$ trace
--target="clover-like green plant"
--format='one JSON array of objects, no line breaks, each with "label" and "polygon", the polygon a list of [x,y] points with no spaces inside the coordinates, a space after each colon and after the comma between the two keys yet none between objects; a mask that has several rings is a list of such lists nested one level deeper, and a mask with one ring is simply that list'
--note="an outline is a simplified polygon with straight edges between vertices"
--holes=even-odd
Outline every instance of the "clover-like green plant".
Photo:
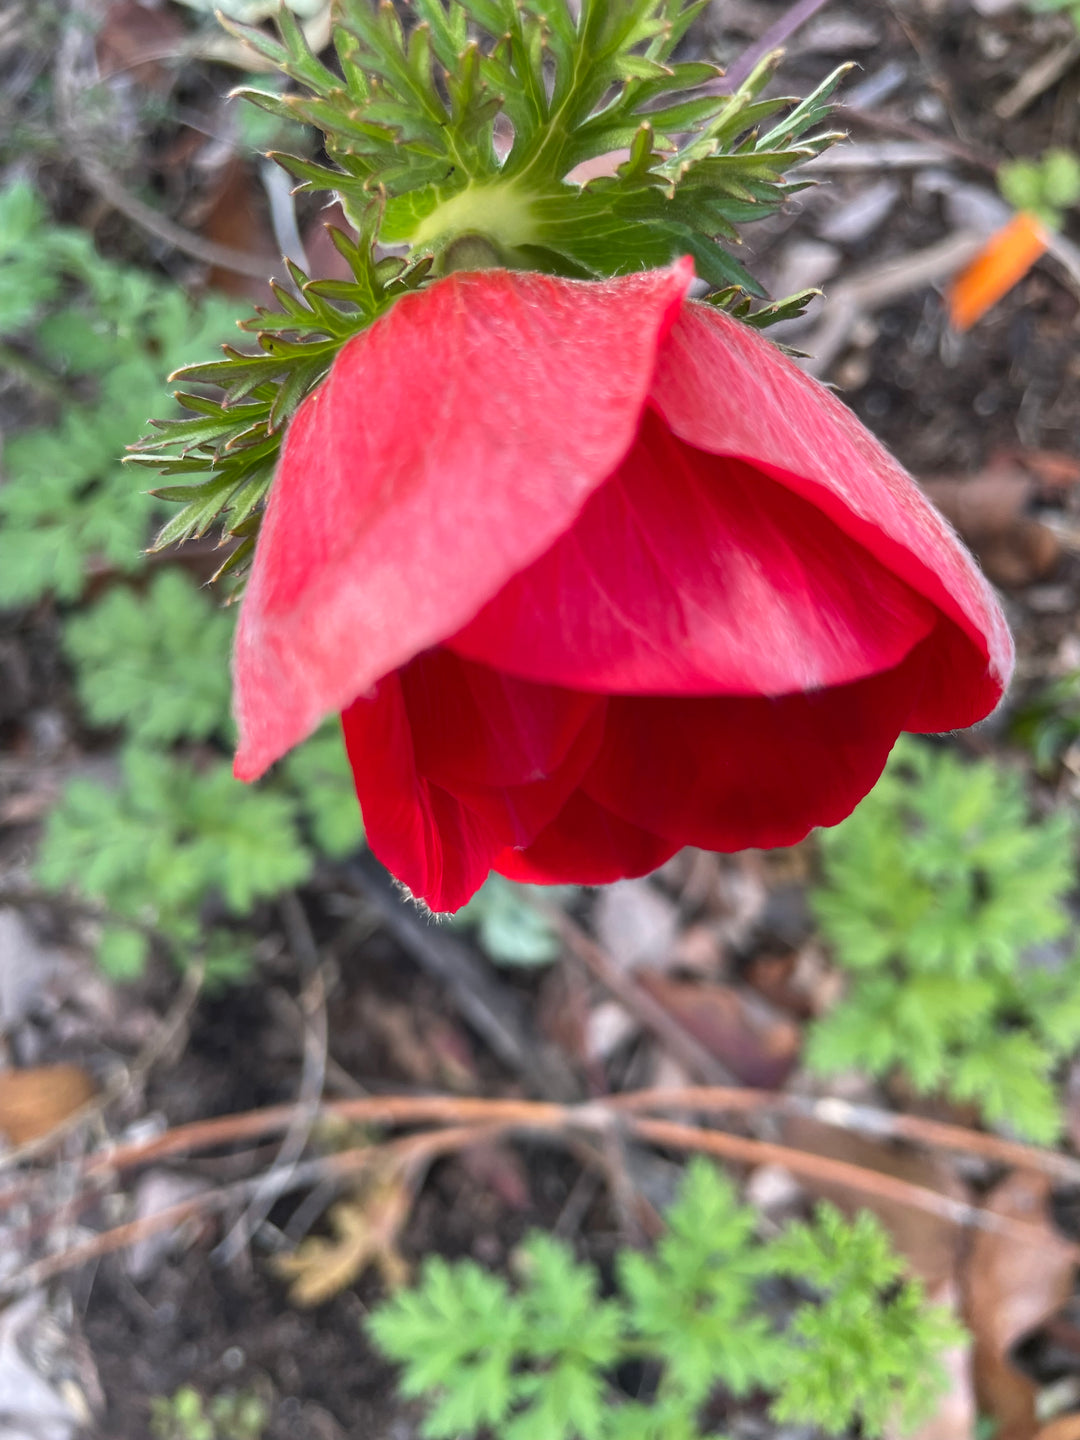
[{"label": "clover-like green plant", "polygon": [[939,1092],[978,1106],[986,1119],[1034,1139],[1051,1142],[1060,1130],[1060,1115],[1051,1079],[1054,1066],[1080,1043],[1080,967],[1064,902],[1075,882],[1073,821],[1063,811],[1031,822],[1020,776],[989,761],[966,763],[950,752],[919,741],[902,741],[877,787],[843,824],[820,835],[824,880],[813,902],[824,935],[848,977],[847,995],[809,1033],[808,1061],[823,1073],[858,1067],[880,1077],[901,1070],[920,1093]]},{"label": "clover-like green plant", "polygon": [[[708,1418],[718,1400],[770,1394],[776,1419],[841,1434],[857,1424],[868,1438],[882,1435],[893,1424],[909,1430],[929,1413],[944,1385],[940,1352],[959,1332],[944,1310],[926,1304],[918,1284],[906,1278],[882,1228],[866,1213],[850,1223],[825,1205],[814,1220],[767,1242],[756,1238],[756,1214],[739,1201],[729,1181],[703,1159],[689,1165],[679,1196],[666,1217],[668,1228],[653,1253],[622,1250],[615,1259],[616,1290],[605,1294],[595,1269],[576,1260],[567,1244],[539,1234],[528,1239],[516,1257],[516,1285],[474,1263],[427,1259],[415,1287],[398,1292],[374,1311],[367,1328],[378,1349],[401,1366],[400,1391],[426,1405],[420,1432],[430,1440],[457,1440],[483,1432],[508,1440],[692,1440],[721,1431]],[[631,1390],[624,1384],[632,1366],[636,1380]]]},{"label": "clover-like green plant", "polygon": [[1051,229],[1060,229],[1065,212],[1080,202],[1080,158],[1072,150],[1056,147],[1048,150],[1038,159],[1019,159],[1001,164],[997,178],[999,188],[1004,198],[1017,209],[1033,213]]},{"label": "clover-like green plant", "polygon": [[471,901],[452,917],[453,925],[473,929],[482,948],[494,963],[510,967],[530,967],[546,965],[557,959],[563,949],[555,927],[545,912],[547,907],[565,904],[577,890],[572,886],[537,886],[515,883],[493,872]]},{"label": "clover-like green plant", "polygon": [[255,1393],[222,1392],[206,1400],[193,1386],[183,1385],[170,1396],[159,1396],[152,1399],[150,1426],[154,1440],[260,1440],[267,1428],[270,1419],[267,1404]]}]

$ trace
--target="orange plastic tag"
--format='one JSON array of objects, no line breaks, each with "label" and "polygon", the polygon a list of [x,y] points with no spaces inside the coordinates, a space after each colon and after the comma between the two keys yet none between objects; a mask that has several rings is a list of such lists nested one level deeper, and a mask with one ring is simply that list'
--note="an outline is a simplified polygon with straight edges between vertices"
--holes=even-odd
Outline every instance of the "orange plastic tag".
[{"label": "orange plastic tag", "polygon": [[949,317],[953,328],[966,331],[1018,283],[1047,249],[1050,235],[1042,222],[1032,212],[1022,211],[1014,215],[1006,225],[994,233],[974,258],[954,280],[948,294]]}]

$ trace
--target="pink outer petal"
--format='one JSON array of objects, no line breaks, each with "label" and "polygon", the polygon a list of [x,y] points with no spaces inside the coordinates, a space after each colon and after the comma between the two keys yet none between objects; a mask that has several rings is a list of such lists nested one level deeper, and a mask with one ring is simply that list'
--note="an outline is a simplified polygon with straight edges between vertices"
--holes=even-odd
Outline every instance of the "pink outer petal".
[{"label": "pink outer petal", "polygon": [[936,605],[944,618],[939,628],[941,685],[925,685],[920,703],[908,717],[907,729],[940,730],[972,724],[994,708],[1012,672],[1012,639],[992,592],[962,545],[902,468],[839,400],[803,373],[762,336],[710,306],[687,301],[661,349],[649,398],[676,436],[704,451],[746,459],[810,501],[900,578]]},{"label": "pink outer petal", "polygon": [[235,774],[253,780],[332,711],[341,710],[390,671],[462,626],[512,575],[530,563],[567,529],[591,492],[611,474],[634,439],[662,337],[673,321],[694,271],[686,259],[668,268],[596,284],[499,271],[453,275],[422,292],[404,297],[377,324],[345,345],[325,382],[301,405],[288,430],[238,625],[234,662],[235,707],[240,735]]},{"label": "pink outer petal", "polygon": [[532,679],[600,691],[649,694],[782,694],[841,684],[896,665],[934,626],[939,612],[812,504],[746,462],[708,454],[678,441],[655,414],[646,414],[637,441],[615,475],[591,496],[572,528],[539,559],[512,579],[448,644],[459,653]]}]

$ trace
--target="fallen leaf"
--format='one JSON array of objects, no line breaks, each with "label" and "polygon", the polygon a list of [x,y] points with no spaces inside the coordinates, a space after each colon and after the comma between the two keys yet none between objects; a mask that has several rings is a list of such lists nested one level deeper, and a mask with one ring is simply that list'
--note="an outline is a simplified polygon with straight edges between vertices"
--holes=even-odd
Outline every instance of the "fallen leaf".
[{"label": "fallen leaf", "polygon": [[678,908],[673,901],[647,879],[631,879],[617,882],[605,887],[600,893],[593,916],[593,921],[600,944],[616,963],[625,969],[666,969],[670,963],[678,932]]},{"label": "fallen leaf", "polygon": [[1060,542],[1048,527],[1026,513],[1026,508],[1035,496],[1039,485],[1028,471],[1014,463],[998,460],[976,475],[965,477],[939,477],[922,481],[923,490],[973,548],[991,580],[1006,587],[1020,588],[1048,575],[1062,556]]},{"label": "fallen leaf", "polygon": [[811,1012],[805,996],[799,994],[792,984],[797,970],[799,957],[796,953],[778,954],[766,951],[753,956],[744,973],[745,982],[761,994],[769,1003],[802,1019],[809,1018]]},{"label": "fallen leaf", "polygon": [[57,969],[59,958],[58,952],[42,943],[19,910],[3,907],[0,911],[0,1030],[10,1033],[38,1001],[42,991]]},{"label": "fallen leaf", "polygon": [[[947,1387],[940,1399],[931,1418],[913,1432],[907,1432],[902,1440],[970,1440],[977,1432],[976,1426],[977,1418],[972,1379],[971,1343],[967,1342],[950,1347],[938,1357],[946,1376]],[[954,1309],[957,1296],[947,1293],[935,1297],[939,1303],[950,1304]],[[891,1434],[886,1440],[894,1440]]]},{"label": "fallen leaf", "polygon": [[1074,455],[1052,450],[1015,447],[1004,452],[1003,458],[1015,461],[1031,473],[1043,489],[1051,492],[1067,490],[1080,483],[1080,460]]},{"label": "fallen leaf", "polygon": [[801,1028],[754,992],[727,985],[677,980],[643,970],[636,975],[637,983],[681,1024],[686,1031],[720,1061],[744,1084],[768,1089],[782,1085],[798,1061],[801,1043]]},{"label": "fallen leaf", "polygon": [[162,91],[167,90],[173,82],[170,72],[161,62],[182,56],[188,32],[174,11],[166,8],[151,9],[135,0],[116,0],[108,6],[95,39],[96,59],[102,76],[128,72],[146,87]]},{"label": "fallen leaf", "polygon": [[508,1146],[492,1142],[470,1145],[459,1153],[458,1162],[475,1183],[493,1192],[506,1209],[520,1211],[530,1209],[532,1202],[527,1169],[518,1153]]},{"label": "fallen leaf", "polygon": [[313,1307],[323,1303],[359,1279],[371,1265],[376,1266],[387,1288],[397,1288],[408,1282],[409,1267],[397,1248],[397,1239],[411,1211],[415,1190],[415,1177],[409,1177],[399,1165],[371,1175],[350,1198],[339,1201],[330,1209],[328,1217],[336,1238],[312,1237],[302,1242],[292,1254],[275,1257],[272,1265],[280,1276],[290,1281],[290,1299],[298,1306]]},{"label": "fallen leaf", "polygon": [[436,1013],[432,1008],[401,1003],[372,993],[364,1002],[364,1022],[369,1037],[380,1042],[386,1053],[390,1064],[414,1084],[427,1087],[448,1088],[457,1091],[475,1091],[479,1078],[469,1041],[465,1033],[452,1017]]},{"label": "fallen leaf", "polygon": [[1080,1440],[1080,1412],[1074,1412],[1069,1414],[1059,1416],[1042,1427],[1036,1432],[1035,1440]]},{"label": "fallen leaf", "polygon": [[10,1144],[17,1147],[47,1135],[93,1097],[96,1088],[89,1076],[76,1065],[57,1065],[0,1071],[0,1132]]},{"label": "fallen leaf", "polygon": [[[147,1220],[163,1211],[195,1198],[211,1188],[208,1181],[164,1169],[152,1169],[139,1177],[134,1190],[134,1201],[131,1219],[136,1222]],[[143,1282],[152,1276],[171,1253],[177,1242],[177,1230],[188,1231],[190,1221],[169,1229],[153,1230],[133,1242],[124,1255],[124,1267],[134,1281]],[[207,1237],[214,1232],[204,1217],[200,1228]]]},{"label": "fallen leaf", "polygon": [[59,1323],[48,1307],[44,1290],[37,1289],[7,1305],[0,1313],[0,1440],[26,1440],[29,1435],[57,1440],[73,1440],[87,1433],[96,1409],[104,1404],[96,1369],[80,1333],[63,1334],[60,1353],[53,1337]]},{"label": "fallen leaf", "polygon": [[594,1016],[602,1006],[590,1006],[588,985],[577,966],[555,965],[547,969],[541,980],[537,1005],[537,1022],[541,1035],[577,1066],[585,1066],[591,1057],[589,1038],[595,1023]]},{"label": "fallen leaf", "polygon": [[1036,1406],[1037,1386],[1014,1366],[1010,1356],[1016,1344],[1065,1304],[1073,1290],[1073,1248],[1055,1231],[1049,1215],[1050,1180],[1039,1173],[1022,1171],[1013,1173],[992,1191],[984,1205],[992,1214],[1019,1220],[1043,1232],[1041,1244],[987,1230],[975,1232],[965,1271],[965,1320],[974,1335],[974,1378],[981,1410],[996,1422],[995,1440],[1030,1440],[1037,1434]]},{"label": "fallen leaf", "polygon": [[234,156],[221,168],[198,229],[208,239],[255,256],[266,255],[266,281],[217,266],[210,267],[206,280],[210,287],[229,295],[247,299],[257,304],[277,308],[269,282],[271,276],[282,271],[277,245],[267,214],[265,196],[251,165]]}]

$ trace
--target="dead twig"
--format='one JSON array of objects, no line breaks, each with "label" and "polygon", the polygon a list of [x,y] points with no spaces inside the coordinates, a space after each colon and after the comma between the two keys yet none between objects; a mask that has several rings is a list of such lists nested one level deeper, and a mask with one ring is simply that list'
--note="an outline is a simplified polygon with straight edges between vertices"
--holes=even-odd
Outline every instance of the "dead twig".
[{"label": "dead twig", "polygon": [[636,1017],[694,1077],[711,1085],[728,1085],[733,1078],[723,1065],[637,982],[617,965],[579,926],[557,907],[543,906],[544,913],[572,953],[604,987]]},{"label": "dead twig", "polygon": [[241,1216],[210,1257],[223,1264],[231,1262],[247,1244],[274,1204],[279,1178],[295,1168],[308,1145],[317,1116],[325,1082],[329,1039],[328,1032],[326,978],[303,906],[294,891],[282,896],[281,909],[289,944],[301,974],[309,976],[300,997],[300,1009],[303,1031],[303,1058],[298,1099],[273,1165]]},{"label": "dead twig", "polygon": [[898,137],[936,147],[944,159],[951,157],[973,168],[994,175],[1000,161],[991,151],[978,148],[948,136],[938,134],[917,122],[891,114],[881,113],[849,100],[841,101],[832,107],[831,116],[838,122],[861,126],[878,133]]},{"label": "dead twig", "polygon": [[782,48],[790,37],[819,10],[824,6],[827,0],[797,0],[764,34],[737,57],[716,87],[718,93],[731,93],[739,88],[762,60],[772,52]]},{"label": "dead twig", "polygon": [[347,875],[355,882],[366,904],[419,966],[443,984],[463,1018],[483,1038],[496,1056],[516,1072],[539,1094],[568,1100],[573,1096],[572,1080],[563,1066],[550,1062],[529,1031],[522,1008],[505,988],[497,984],[469,948],[405,899],[396,883],[368,852],[347,866]]},{"label": "dead twig", "polygon": [[800,336],[800,341],[812,354],[803,367],[812,375],[824,374],[843,349],[861,317],[907,294],[946,281],[974,256],[983,245],[985,238],[975,230],[957,230],[930,246],[860,272],[830,290],[827,315],[810,336]]},{"label": "dead twig", "polygon": [[1010,120],[1016,118],[1067,73],[1080,58],[1080,37],[1075,37],[1066,44],[1057,44],[1047,51],[1024,72],[994,106],[995,113],[1000,119]]},{"label": "dead twig", "polygon": [[[420,1115],[426,1102],[430,1113],[448,1116],[456,1109],[456,1122],[439,1129],[346,1150],[205,1193],[150,1216],[114,1228],[27,1267],[0,1285],[0,1297],[20,1293],[68,1270],[124,1248],[155,1233],[272,1192],[273,1199],[300,1188],[354,1176],[374,1164],[427,1166],[432,1159],[515,1133],[572,1145],[581,1135],[602,1140],[615,1134],[660,1148],[711,1155],[742,1165],[778,1164],[813,1184],[835,1187],[921,1211],[958,1226],[997,1232],[1019,1243],[1037,1247],[1048,1243],[1045,1229],[956,1200],[937,1191],[888,1174],[792,1147],[683,1123],[634,1114],[619,1114],[612,1105],[602,1102],[565,1106],[523,1101],[452,1100],[447,1097],[388,1097],[386,1105],[400,1117]],[[348,1108],[355,1116],[379,1102],[344,1101],[336,1109]],[[1069,1245],[1069,1257],[1080,1262],[1080,1246]],[[20,1244],[26,1235],[14,1231],[9,1243]]]},{"label": "dead twig", "polygon": [[[162,1231],[179,1228],[189,1222],[253,1200],[263,1189],[269,1177],[264,1175],[206,1192],[136,1220],[112,1228],[25,1267],[0,1283],[0,1299],[28,1292],[57,1276],[126,1248]],[[395,1162],[403,1167],[428,1165],[435,1158],[471,1145],[488,1142],[502,1132],[503,1126],[465,1126],[413,1135],[386,1144],[361,1147],[318,1158],[276,1174],[273,1183],[273,1198],[323,1181],[357,1175],[377,1161]],[[8,1240],[13,1243],[20,1238],[17,1231]]]},{"label": "dead twig", "polygon": [[1038,1171],[1066,1184],[1080,1185],[1080,1161],[1064,1154],[957,1125],[827,1097],[819,1098],[733,1087],[685,1087],[681,1089],[648,1089],[606,1097],[603,1103],[620,1114],[677,1110],[708,1114],[768,1112],[813,1119],[824,1124],[877,1139],[901,1140],[931,1149],[970,1154],[997,1164]]},{"label": "dead twig", "polygon": [[177,250],[205,264],[261,280],[270,280],[276,267],[283,268],[284,263],[279,256],[258,255],[207,239],[163,215],[153,207],[132,194],[106,165],[72,139],[72,132],[65,132],[65,138],[72,143],[72,151],[83,180],[104,200],[140,228]]},{"label": "dead twig", "polygon": [[[999,1232],[1028,1245],[1046,1244],[1046,1232],[1029,1223],[1006,1219],[987,1210],[959,1201],[932,1189],[848,1162],[829,1158],[783,1145],[670,1121],[636,1117],[629,1124],[633,1137],[659,1147],[707,1154],[746,1165],[775,1164],[805,1178],[916,1209],[959,1226]],[[1080,1264],[1080,1246],[1069,1246],[1073,1258]]]},{"label": "dead twig", "polygon": [[[413,1125],[453,1125],[491,1123],[512,1126],[559,1127],[576,1114],[609,1114],[613,1124],[619,1115],[677,1111],[714,1114],[780,1113],[811,1118],[825,1124],[881,1139],[896,1139],[934,1149],[971,1154],[997,1164],[1038,1171],[1064,1184],[1080,1184],[1080,1161],[1058,1153],[969,1128],[850,1103],[829,1097],[816,1099],[742,1087],[692,1086],[670,1089],[646,1089],[598,1099],[580,1107],[528,1100],[440,1095],[358,1097],[321,1102],[318,1115],[351,1124],[390,1128]],[[258,1141],[288,1128],[299,1107],[294,1103],[191,1122],[148,1140],[135,1142],[86,1157],[78,1164],[80,1178],[113,1177],[142,1166],[229,1144]],[[0,1195],[0,1212],[25,1197],[25,1186],[11,1187]]]}]

